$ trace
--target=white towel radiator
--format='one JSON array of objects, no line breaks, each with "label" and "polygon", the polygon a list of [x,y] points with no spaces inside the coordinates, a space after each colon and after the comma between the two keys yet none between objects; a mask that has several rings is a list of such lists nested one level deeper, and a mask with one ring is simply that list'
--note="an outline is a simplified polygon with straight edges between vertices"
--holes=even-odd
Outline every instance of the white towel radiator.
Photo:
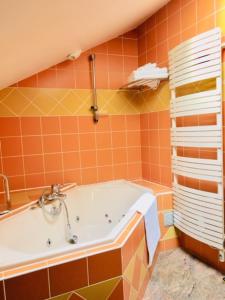
[{"label": "white towel radiator", "polygon": [[[221,56],[221,33],[219,28],[214,29],[196,36],[172,49],[169,53],[169,66],[171,97],[171,107],[170,114],[172,121],[171,135],[172,155],[173,186],[174,198],[174,223],[177,228],[188,235],[202,242],[219,250],[219,259],[224,262],[224,210],[223,187],[223,145],[222,122],[222,99]],[[216,113],[216,125],[204,126],[177,127],[176,118],[181,117],[209,114]],[[213,148],[217,150],[217,159],[207,159],[184,157],[178,155],[177,147]],[[216,88],[212,90],[207,90],[202,92],[185,94],[185,96],[176,96],[177,88],[200,81],[213,78],[216,80]],[[188,187],[179,183],[178,178],[179,175],[196,179],[211,181],[217,183],[217,192],[214,193]]]}]

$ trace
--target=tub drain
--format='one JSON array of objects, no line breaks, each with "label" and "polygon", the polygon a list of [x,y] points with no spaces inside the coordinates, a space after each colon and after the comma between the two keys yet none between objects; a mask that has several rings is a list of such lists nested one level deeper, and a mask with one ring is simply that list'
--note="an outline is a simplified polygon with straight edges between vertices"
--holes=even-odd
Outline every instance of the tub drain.
[{"label": "tub drain", "polygon": [[47,245],[47,247],[51,247],[52,243],[51,239],[49,237],[46,243]]},{"label": "tub drain", "polygon": [[77,244],[78,242],[78,236],[77,235],[73,235],[69,238],[68,242],[71,244]]}]

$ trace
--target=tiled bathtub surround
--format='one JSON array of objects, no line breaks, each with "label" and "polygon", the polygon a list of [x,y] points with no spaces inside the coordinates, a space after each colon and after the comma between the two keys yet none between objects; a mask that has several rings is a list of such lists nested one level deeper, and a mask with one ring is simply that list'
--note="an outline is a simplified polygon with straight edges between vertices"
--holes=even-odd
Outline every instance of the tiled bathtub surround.
[{"label": "tiled bathtub surround", "polygon": [[[57,300],[78,299],[138,299],[142,297],[151,274],[155,263],[157,259],[158,251],[163,250],[172,249],[178,246],[177,235],[173,227],[167,228],[163,226],[163,212],[172,209],[172,195],[170,189],[162,186],[144,181],[137,181],[137,183],[149,188],[157,195],[157,199],[161,232],[161,238],[154,262],[150,269],[147,268],[147,256],[144,225],[144,220],[138,213],[130,222],[114,243],[107,245],[68,254],[31,265],[19,267],[11,270],[7,270],[0,274],[0,276],[5,278],[4,283],[4,288],[6,295],[6,299],[15,299],[15,294],[18,299],[46,299],[50,297]],[[2,281],[0,281],[0,299],[6,300],[1,293]]]}]

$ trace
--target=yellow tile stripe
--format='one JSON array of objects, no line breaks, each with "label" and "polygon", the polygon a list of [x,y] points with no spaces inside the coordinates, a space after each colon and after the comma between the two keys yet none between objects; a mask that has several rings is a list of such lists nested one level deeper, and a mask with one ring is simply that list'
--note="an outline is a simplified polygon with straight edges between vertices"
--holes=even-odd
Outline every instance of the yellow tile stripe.
[{"label": "yellow tile stripe", "polygon": [[[0,91],[0,116],[40,116],[85,115],[91,115],[90,107],[92,104],[92,94],[91,90],[67,89],[45,88],[26,88],[10,87]],[[138,95],[137,91],[107,90],[97,90],[98,100],[98,104],[100,109],[100,113],[105,114],[130,114],[139,113],[139,109],[136,103],[137,95]]]},{"label": "yellow tile stripe", "polygon": [[[90,107],[92,104],[92,91],[87,89],[74,89],[52,88],[36,88],[8,87],[0,91],[0,116],[48,116],[79,115],[91,115]],[[148,90],[148,89],[141,92],[134,90],[123,90],[101,89],[97,90],[99,110],[103,114],[129,114],[142,113],[166,110],[169,109],[170,93],[168,80],[162,82],[156,91]],[[199,92],[209,88],[213,89],[215,86],[215,80],[206,80],[204,81],[187,85],[177,90],[177,95],[181,96],[188,92]],[[225,97],[225,81],[223,84],[223,92]],[[225,62],[223,65],[223,75],[225,75]]]}]

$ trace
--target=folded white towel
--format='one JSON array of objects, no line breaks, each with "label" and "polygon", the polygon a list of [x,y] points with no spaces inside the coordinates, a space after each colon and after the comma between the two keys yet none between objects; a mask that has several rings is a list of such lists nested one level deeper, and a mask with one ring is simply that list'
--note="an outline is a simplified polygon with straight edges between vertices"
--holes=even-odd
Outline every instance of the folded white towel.
[{"label": "folded white towel", "polygon": [[130,82],[138,80],[148,80],[165,79],[169,76],[168,75],[167,73],[161,73],[157,72],[153,73],[149,74],[151,73],[146,73],[142,72],[144,73],[134,73],[130,74],[130,76],[128,78],[128,82]]},{"label": "folded white towel", "polygon": [[[164,79],[168,78],[168,73],[167,68],[160,68],[154,63],[149,63],[145,65],[140,67],[132,72],[128,78],[128,83],[139,80],[147,80]],[[159,84],[155,84],[155,87],[159,86],[157,85]],[[152,88],[152,85],[149,86]],[[146,83],[145,81],[145,85],[147,85]]]},{"label": "folded white towel", "polygon": [[158,218],[157,203],[156,197],[153,195],[149,193],[144,193],[139,199],[131,208],[131,210],[137,211],[139,212],[144,216],[145,226],[147,245],[148,250],[149,254],[149,266],[151,265],[153,260],[154,256],[158,243],[160,239],[160,230]]},{"label": "folded white towel", "polygon": [[146,64],[142,66],[135,70],[139,71],[152,70],[154,70],[156,67],[156,63],[151,64],[153,63],[150,63]]},{"label": "folded white towel", "polygon": [[134,71],[132,74],[135,76],[141,75],[142,77],[146,76],[155,75],[155,76],[160,75],[164,75],[162,74],[168,75],[167,72],[158,70],[152,70],[151,72],[149,71],[143,70],[145,71]]}]

